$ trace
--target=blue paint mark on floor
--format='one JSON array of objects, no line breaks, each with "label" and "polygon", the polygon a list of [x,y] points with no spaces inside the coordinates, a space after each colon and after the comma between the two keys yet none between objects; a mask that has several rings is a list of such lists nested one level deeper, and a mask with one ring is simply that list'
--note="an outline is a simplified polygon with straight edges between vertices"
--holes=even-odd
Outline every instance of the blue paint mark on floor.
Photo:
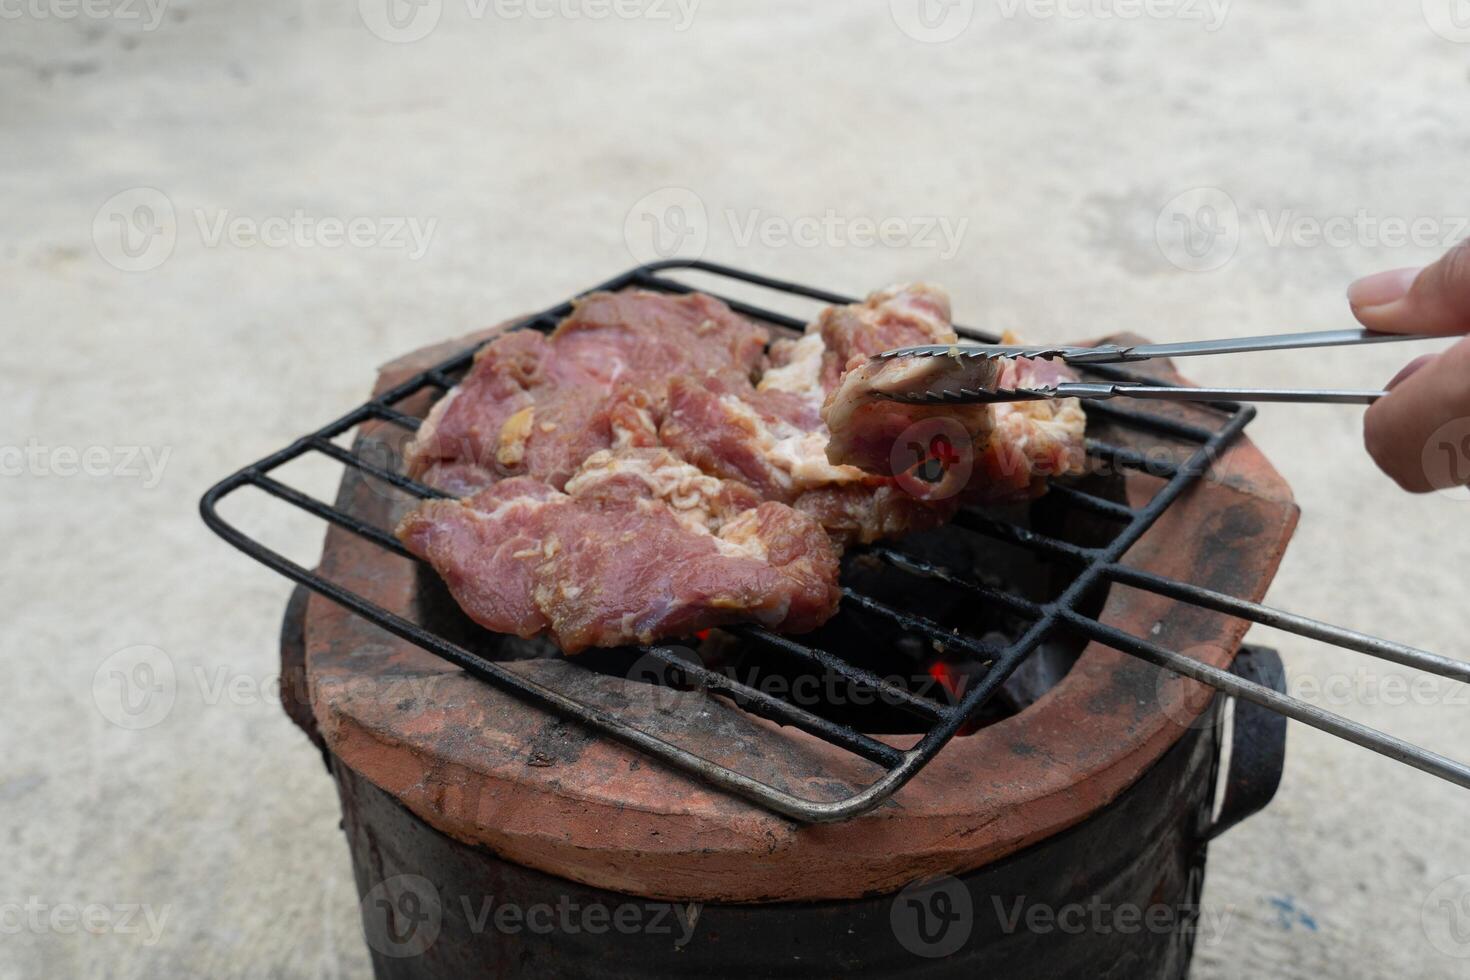
[{"label": "blue paint mark on floor", "polygon": [[1315,918],[1297,905],[1296,900],[1292,895],[1281,897],[1269,897],[1268,902],[1275,911],[1277,916],[1277,925],[1284,931],[1291,931],[1299,926],[1310,932],[1317,932],[1319,927]]}]

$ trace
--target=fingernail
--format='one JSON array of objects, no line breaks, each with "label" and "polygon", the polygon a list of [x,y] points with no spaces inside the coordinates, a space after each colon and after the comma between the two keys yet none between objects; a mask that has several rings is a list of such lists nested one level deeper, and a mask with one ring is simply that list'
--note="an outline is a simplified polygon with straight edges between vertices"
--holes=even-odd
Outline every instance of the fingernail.
[{"label": "fingernail", "polygon": [[1352,308],[1359,309],[1383,306],[1404,298],[1422,270],[1418,268],[1409,268],[1382,272],[1359,279],[1348,288],[1347,296]]}]

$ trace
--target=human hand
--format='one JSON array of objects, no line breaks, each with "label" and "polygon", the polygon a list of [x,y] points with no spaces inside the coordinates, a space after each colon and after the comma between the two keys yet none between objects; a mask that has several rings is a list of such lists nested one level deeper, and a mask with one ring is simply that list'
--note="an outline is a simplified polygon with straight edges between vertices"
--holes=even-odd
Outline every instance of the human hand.
[{"label": "human hand", "polygon": [[[1421,493],[1470,484],[1470,342],[1469,338],[1438,354],[1426,355],[1412,361],[1389,382],[1389,394],[1370,407],[1364,418],[1364,442],[1375,463],[1407,491]],[[1347,295],[1357,320],[1371,330],[1390,333],[1455,335],[1470,333],[1470,242],[1462,243],[1428,268],[1384,272],[1354,282]]]}]

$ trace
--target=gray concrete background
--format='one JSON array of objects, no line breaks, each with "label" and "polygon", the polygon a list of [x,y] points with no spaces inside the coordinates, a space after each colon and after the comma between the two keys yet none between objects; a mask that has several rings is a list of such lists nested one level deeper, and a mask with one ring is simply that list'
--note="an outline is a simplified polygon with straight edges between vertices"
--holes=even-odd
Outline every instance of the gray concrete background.
[{"label": "gray concrete background", "polygon": [[[362,976],[367,969],[334,793],[316,755],[275,704],[276,628],[288,585],[217,541],[195,516],[196,498],[215,479],[356,403],[380,362],[413,347],[553,302],[646,256],[652,217],[669,247],[850,292],[921,276],[949,286],[962,320],[1053,341],[1127,328],[1171,339],[1348,325],[1342,290],[1356,274],[1429,261],[1464,228],[1470,35],[1449,19],[1454,3],[1157,0],[1141,18],[1103,1],[934,4],[939,44],[906,2],[728,2],[623,6],[641,16],[592,20],[578,7],[442,0],[390,39],[381,3],[192,2],[79,9],[63,0],[7,3],[0,27],[0,297],[0,440],[5,456],[0,786],[0,976]],[[1278,803],[1213,849],[1206,900],[1223,931],[1203,936],[1195,976],[1465,976],[1470,905],[1458,904],[1470,866],[1463,791],[1296,725]],[[1273,603],[1464,657],[1468,502],[1451,496],[1404,498],[1361,455],[1357,408],[1267,407],[1252,431],[1296,489],[1304,519],[1270,599]],[[1470,744],[1465,690],[1442,685],[1401,692],[1394,672],[1309,643],[1261,634],[1282,647],[1298,694],[1447,753]],[[1374,386],[1409,353],[1375,350],[1197,364],[1205,382]],[[313,223],[294,241],[251,242],[246,232],[298,212],[311,221],[365,219],[356,245],[330,246],[332,227]],[[308,561],[320,530],[254,504],[240,518]],[[434,222],[424,254],[396,246],[392,218]],[[954,248],[937,247],[917,218],[965,225]],[[832,214],[814,241],[783,242],[780,231]],[[157,479],[133,472],[132,446],[164,460]],[[1420,219],[1418,244],[1402,242],[1388,219]],[[889,242],[864,244],[862,223],[888,220]],[[327,493],[333,472],[297,473],[300,486]],[[94,471],[68,476],[71,449]],[[135,904],[164,919],[156,936]]]}]

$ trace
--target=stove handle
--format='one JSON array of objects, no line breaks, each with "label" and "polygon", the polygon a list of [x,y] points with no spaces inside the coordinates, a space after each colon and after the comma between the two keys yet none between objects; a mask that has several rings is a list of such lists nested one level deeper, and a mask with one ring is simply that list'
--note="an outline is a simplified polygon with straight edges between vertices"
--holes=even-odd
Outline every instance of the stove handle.
[{"label": "stove handle", "polygon": [[[1222,802],[1213,822],[1204,833],[1204,841],[1212,840],[1262,809],[1273,799],[1282,778],[1285,754],[1287,718],[1269,709],[1251,702],[1235,699],[1230,753]],[[1287,692],[1283,661],[1274,649],[1257,646],[1243,646],[1233,662],[1232,673],[1281,693]]]}]

